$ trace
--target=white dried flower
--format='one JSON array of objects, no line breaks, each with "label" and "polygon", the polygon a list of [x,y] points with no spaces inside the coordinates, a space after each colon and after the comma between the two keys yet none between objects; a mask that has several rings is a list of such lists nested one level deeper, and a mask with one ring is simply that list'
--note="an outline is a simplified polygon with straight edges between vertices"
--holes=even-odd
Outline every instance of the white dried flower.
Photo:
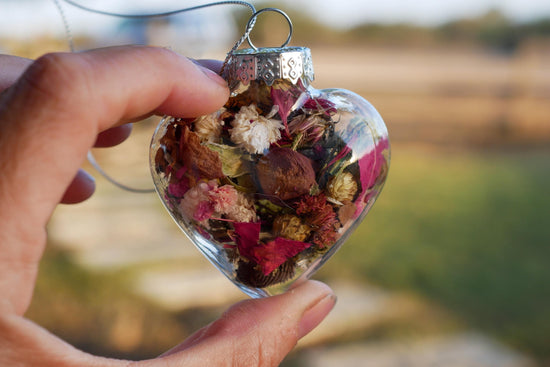
[{"label": "white dried flower", "polygon": [[238,192],[237,202],[232,206],[224,213],[228,219],[233,220],[237,222],[255,222],[257,217],[253,202],[253,200],[245,194],[241,192]]},{"label": "white dried flower", "polygon": [[195,120],[194,125],[194,132],[200,137],[201,141],[218,142],[221,134],[224,121],[220,117],[226,110],[223,108],[216,112],[206,115],[200,117]]},{"label": "white dried flower", "polygon": [[231,141],[247,150],[248,152],[257,154],[265,152],[271,144],[277,141],[281,138],[280,130],[285,128],[280,120],[270,119],[259,115],[254,104],[247,106],[243,106],[236,115],[232,123],[231,137]]},{"label": "white dried flower", "polygon": [[331,179],[327,186],[328,194],[331,198],[343,203],[352,201],[358,189],[358,186],[352,174],[348,172],[344,172]]}]

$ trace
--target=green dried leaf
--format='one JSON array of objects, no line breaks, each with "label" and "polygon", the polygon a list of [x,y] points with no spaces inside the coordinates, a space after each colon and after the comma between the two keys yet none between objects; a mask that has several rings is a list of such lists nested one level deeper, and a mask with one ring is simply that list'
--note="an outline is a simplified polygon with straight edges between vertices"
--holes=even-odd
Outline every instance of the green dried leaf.
[{"label": "green dried leaf", "polygon": [[225,175],[232,178],[238,177],[249,174],[251,173],[249,161],[243,159],[248,155],[244,155],[241,149],[237,147],[233,147],[226,145],[216,144],[212,143],[208,143],[207,146],[212,150],[218,153],[222,164],[222,170]]}]

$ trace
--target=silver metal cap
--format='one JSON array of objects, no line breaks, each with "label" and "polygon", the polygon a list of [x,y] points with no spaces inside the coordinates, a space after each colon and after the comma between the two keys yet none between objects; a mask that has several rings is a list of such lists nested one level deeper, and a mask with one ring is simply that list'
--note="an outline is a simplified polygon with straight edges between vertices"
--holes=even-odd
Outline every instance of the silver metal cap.
[{"label": "silver metal cap", "polygon": [[300,79],[305,86],[310,84],[314,79],[314,72],[310,48],[300,47],[284,47],[282,48],[273,48],[245,49],[234,51],[230,56],[226,70],[228,83],[231,89],[237,87],[239,83],[247,87],[252,80],[262,80],[270,87],[276,79],[280,79],[289,80],[295,85]]}]

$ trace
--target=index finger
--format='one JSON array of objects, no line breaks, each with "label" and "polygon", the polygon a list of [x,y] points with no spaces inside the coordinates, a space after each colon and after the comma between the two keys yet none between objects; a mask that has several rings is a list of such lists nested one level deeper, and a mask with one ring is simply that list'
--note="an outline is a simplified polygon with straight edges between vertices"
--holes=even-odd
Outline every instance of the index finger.
[{"label": "index finger", "polygon": [[[191,117],[215,111],[224,104],[228,96],[227,86],[219,76],[166,49],[133,46],[105,49],[77,54],[49,54],[35,61],[22,76],[0,99],[0,166],[0,264],[0,270],[17,275],[17,265],[27,270],[29,276],[16,277],[21,284],[0,281],[0,291],[8,298],[30,297],[34,272],[40,258],[45,240],[45,227],[53,210],[61,198],[96,139],[98,133],[128,120],[154,112],[182,117]],[[26,302],[22,301],[16,309],[24,309]]]},{"label": "index finger", "polygon": [[32,62],[32,60],[20,57],[8,55],[0,55],[0,93],[12,85],[21,75],[24,71]]}]

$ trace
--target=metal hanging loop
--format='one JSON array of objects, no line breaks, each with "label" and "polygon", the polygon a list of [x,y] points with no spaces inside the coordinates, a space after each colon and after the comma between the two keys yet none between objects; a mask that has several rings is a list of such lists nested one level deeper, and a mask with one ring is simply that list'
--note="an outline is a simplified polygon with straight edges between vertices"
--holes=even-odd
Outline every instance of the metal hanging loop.
[{"label": "metal hanging loop", "polygon": [[[289,33],[288,37],[284,43],[279,47],[283,48],[287,46],[290,42],[293,34],[293,25],[291,20],[289,16],[283,11],[279,9],[275,8],[264,8],[254,13],[249,20],[247,25],[247,29],[251,29],[255,23],[257,18],[261,13],[269,11],[276,12],[282,15],[287,20],[289,27]],[[252,42],[250,38],[250,31],[246,36],[247,41],[251,48],[258,52],[258,49]]]}]

